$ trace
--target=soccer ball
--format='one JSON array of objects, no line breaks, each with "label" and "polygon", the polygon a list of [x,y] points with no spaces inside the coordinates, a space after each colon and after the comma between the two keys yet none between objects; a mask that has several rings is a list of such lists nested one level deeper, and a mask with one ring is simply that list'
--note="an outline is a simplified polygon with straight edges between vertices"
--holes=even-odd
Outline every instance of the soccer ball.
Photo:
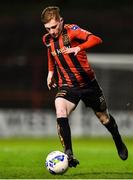
[{"label": "soccer ball", "polygon": [[49,153],[46,158],[46,162],[45,164],[48,171],[52,174],[62,174],[67,171],[68,167],[68,156],[64,153],[60,151],[54,151],[50,153]]}]

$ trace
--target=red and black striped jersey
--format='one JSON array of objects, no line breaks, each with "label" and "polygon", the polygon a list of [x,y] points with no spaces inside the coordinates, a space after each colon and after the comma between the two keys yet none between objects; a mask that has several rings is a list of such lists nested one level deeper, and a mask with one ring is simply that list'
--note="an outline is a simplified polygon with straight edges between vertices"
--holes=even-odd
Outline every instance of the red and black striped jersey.
[{"label": "red and black striped jersey", "polygon": [[[56,68],[58,75],[58,86],[60,87],[64,86],[75,87],[79,86],[81,87],[89,83],[89,81],[90,81],[95,78],[95,74],[88,61],[85,49],[92,47],[97,44],[101,43],[102,41],[99,37],[95,36],[90,32],[85,30],[74,24],[65,24],[63,28],[62,32],[58,38],[52,38],[50,34],[45,34],[43,37],[43,41],[46,46],[47,46],[48,50],[48,70],[53,72],[55,67]],[[80,51],[76,56],[73,53],[69,54],[63,54],[62,51],[64,47],[64,46],[68,48],[79,46],[81,50]]]}]

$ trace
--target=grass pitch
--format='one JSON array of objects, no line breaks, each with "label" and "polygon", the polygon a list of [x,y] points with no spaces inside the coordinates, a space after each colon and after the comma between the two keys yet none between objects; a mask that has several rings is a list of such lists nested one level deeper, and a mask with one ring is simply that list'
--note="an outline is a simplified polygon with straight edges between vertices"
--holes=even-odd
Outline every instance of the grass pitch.
[{"label": "grass pitch", "polygon": [[102,138],[90,138],[84,137],[86,138],[73,138],[73,147],[75,155],[80,162],[80,165],[76,168],[69,168],[67,172],[63,175],[52,175],[48,172],[44,166],[46,157],[48,153],[54,150],[62,150],[60,143],[58,138],[24,138],[0,139],[0,179],[60,179],[129,179],[133,178],[133,140],[131,137],[130,139],[126,138],[125,141],[129,151],[129,157],[127,161],[122,161],[118,156],[114,145],[111,137],[107,138],[108,139]]}]

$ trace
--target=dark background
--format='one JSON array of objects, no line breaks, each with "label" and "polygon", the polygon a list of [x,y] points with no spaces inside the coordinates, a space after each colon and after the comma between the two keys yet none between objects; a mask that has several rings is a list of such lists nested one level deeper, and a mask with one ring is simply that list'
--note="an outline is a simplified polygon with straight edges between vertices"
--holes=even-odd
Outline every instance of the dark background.
[{"label": "dark background", "polygon": [[[52,5],[56,5],[60,7],[62,15],[66,23],[73,23],[77,24],[83,28],[90,31],[99,36],[103,39],[103,44],[88,51],[94,53],[133,54],[133,1],[123,0],[108,1],[106,0],[85,0],[79,1],[71,0],[47,0],[41,1],[37,0],[21,1],[9,0],[11,1],[4,0],[0,2],[0,108],[19,108],[40,109],[53,108],[54,104],[53,102],[55,91],[49,92],[46,85],[47,71],[47,58],[46,49],[42,42],[42,37],[45,32],[43,25],[41,22],[40,18],[42,10],[47,6]],[[121,103],[114,103],[112,108],[121,109]],[[128,76],[132,76],[132,72],[129,72]],[[127,97],[131,100],[131,95]],[[130,87],[133,87],[132,83]]]}]

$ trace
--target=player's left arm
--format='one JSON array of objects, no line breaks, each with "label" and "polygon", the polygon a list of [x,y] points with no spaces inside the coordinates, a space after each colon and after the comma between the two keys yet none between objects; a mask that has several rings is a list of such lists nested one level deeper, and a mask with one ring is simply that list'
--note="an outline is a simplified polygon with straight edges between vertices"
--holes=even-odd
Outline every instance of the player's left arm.
[{"label": "player's left arm", "polygon": [[99,37],[92,34],[88,36],[86,41],[83,43],[77,46],[81,49],[79,50],[84,50],[92,47],[101,43],[102,43],[102,39]]},{"label": "player's left arm", "polygon": [[75,47],[69,48],[64,48],[64,49],[63,53],[67,54],[70,53],[74,53],[74,55],[77,55],[78,52],[82,50],[85,50],[94,46],[98,44],[102,43],[102,39],[99,37],[92,34],[92,33],[82,29],[79,27],[75,25],[75,27],[74,25],[72,29],[71,27],[72,34],[74,39],[75,38],[77,39],[84,40],[82,41],[84,42],[79,45]]}]

